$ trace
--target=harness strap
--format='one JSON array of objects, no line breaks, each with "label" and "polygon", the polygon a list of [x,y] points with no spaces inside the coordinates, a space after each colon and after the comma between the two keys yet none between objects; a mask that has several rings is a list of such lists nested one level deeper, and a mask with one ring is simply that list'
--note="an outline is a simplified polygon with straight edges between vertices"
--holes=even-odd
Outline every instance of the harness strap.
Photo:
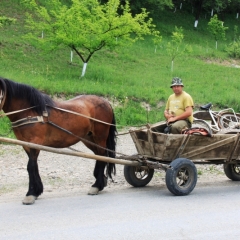
[{"label": "harness strap", "polygon": [[50,106],[46,104],[48,106],[52,108],[60,110],[66,112],[77,115],[90,119],[94,121],[95,121],[108,125],[115,126],[119,126],[117,125],[111,124],[97,119],[87,116],[83,114],[82,114],[72,111],[64,109],[58,107]]},{"label": "harness strap", "polygon": [[15,128],[23,125],[36,123],[40,122],[44,123],[44,120],[42,116],[37,116],[33,117],[29,116],[26,118],[24,118],[11,123],[12,124],[12,128]]},{"label": "harness strap", "polygon": [[5,116],[11,115],[16,113],[28,110],[36,107],[37,106],[32,106],[34,107],[31,107],[24,109],[19,110],[6,113],[4,113],[0,114],[0,117]]}]

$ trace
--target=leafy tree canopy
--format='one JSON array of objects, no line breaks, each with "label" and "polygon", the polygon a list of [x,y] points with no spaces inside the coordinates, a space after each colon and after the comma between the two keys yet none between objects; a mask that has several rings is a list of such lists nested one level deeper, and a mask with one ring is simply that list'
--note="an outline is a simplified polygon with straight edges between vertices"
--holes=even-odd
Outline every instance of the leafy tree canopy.
[{"label": "leafy tree canopy", "polygon": [[[119,0],[110,0],[104,4],[100,4],[98,0],[72,0],[70,4],[67,5],[58,0],[46,1],[45,6],[41,6],[34,0],[23,0],[23,3],[30,8],[32,13],[27,13],[27,23],[26,25],[30,31],[29,36],[42,44],[46,47],[50,43],[53,48],[55,48],[61,45],[67,46],[76,52],[83,62],[87,63],[95,52],[105,47],[113,49],[120,45],[125,45],[134,42],[139,39],[143,39],[143,35],[149,35],[158,36],[159,32],[155,30],[155,26],[152,22],[152,19],[148,17],[148,12],[142,8],[142,12],[133,16],[128,1],[125,5],[121,5]],[[44,30],[44,38],[40,38],[37,36]]]},{"label": "leafy tree canopy", "polygon": [[229,28],[223,26],[223,22],[219,20],[218,19],[217,15],[215,14],[210,20],[208,24],[209,31],[213,34],[216,41],[219,39],[223,39],[224,41],[225,37],[225,31]]}]

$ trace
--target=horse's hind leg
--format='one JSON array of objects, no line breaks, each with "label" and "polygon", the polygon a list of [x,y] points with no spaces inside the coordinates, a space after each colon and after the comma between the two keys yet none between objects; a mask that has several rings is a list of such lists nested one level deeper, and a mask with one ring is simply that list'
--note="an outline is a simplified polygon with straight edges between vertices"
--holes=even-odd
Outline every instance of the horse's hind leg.
[{"label": "horse's hind leg", "polygon": [[38,168],[37,159],[39,154],[39,150],[32,149],[28,150],[25,149],[26,152],[29,158],[27,169],[29,176],[29,188],[25,198],[22,200],[23,204],[29,205],[34,203],[36,198],[43,192],[43,185],[40,177]]},{"label": "horse's hind leg", "polygon": [[94,176],[96,179],[95,183],[93,184],[88,193],[90,195],[97,195],[99,191],[103,190],[103,189],[106,185],[106,181],[107,181],[105,176],[104,175],[104,171],[106,164],[106,162],[98,161],[97,160],[95,165],[94,172]]}]

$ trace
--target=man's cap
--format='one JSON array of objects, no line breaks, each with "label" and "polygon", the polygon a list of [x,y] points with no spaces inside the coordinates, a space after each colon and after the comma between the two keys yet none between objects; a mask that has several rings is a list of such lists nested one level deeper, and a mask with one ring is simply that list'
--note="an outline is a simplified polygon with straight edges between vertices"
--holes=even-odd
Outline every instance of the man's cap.
[{"label": "man's cap", "polygon": [[171,87],[170,85],[171,89],[173,86],[184,86],[182,80],[178,77],[174,77],[172,80]]}]

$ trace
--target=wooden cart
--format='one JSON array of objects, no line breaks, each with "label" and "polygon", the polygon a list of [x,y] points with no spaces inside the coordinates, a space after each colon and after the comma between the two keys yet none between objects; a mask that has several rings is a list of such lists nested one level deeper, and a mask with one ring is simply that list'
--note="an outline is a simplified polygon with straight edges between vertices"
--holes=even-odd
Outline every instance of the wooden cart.
[{"label": "wooden cart", "polygon": [[240,146],[239,142],[240,138],[239,134],[240,130],[235,130],[227,133],[227,131],[214,134],[210,137],[197,135],[181,134],[164,134],[163,131],[166,126],[166,122],[160,122],[153,125],[150,125],[144,128],[129,130],[138,152],[137,158],[144,163],[146,168],[142,167],[124,166],[124,174],[127,182],[136,187],[144,186],[150,182],[153,176],[154,169],[164,169],[166,172],[166,184],[170,192],[171,192],[175,195],[188,195],[194,188],[197,181],[197,172],[195,164],[223,164],[226,176],[232,180],[239,181],[240,179]]}]

